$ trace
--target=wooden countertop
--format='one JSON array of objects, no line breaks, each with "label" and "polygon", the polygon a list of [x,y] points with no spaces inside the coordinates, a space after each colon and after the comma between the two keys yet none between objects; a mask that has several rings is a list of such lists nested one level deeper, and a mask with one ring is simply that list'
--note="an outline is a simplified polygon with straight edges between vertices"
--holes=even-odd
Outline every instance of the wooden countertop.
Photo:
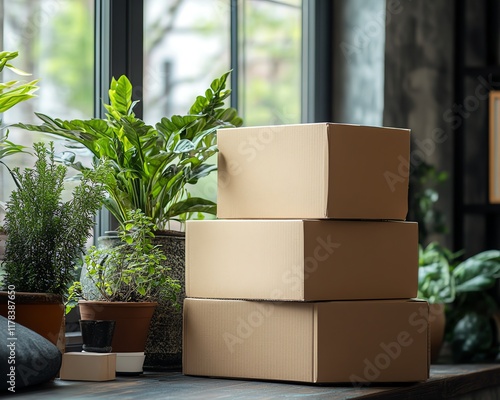
[{"label": "wooden countertop", "polygon": [[134,377],[117,377],[116,381],[104,382],[84,382],[56,380],[40,387],[26,391],[17,391],[16,395],[24,394],[22,398],[51,399],[95,399],[99,398],[110,399],[262,399],[291,398],[324,399],[338,400],[343,399],[382,399],[386,400],[397,399],[446,399],[450,398],[471,399],[473,394],[482,400],[497,398],[494,393],[500,392],[500,364],[476,364],[472,365],[431,365],[431,376],[429,380],[422,383],[399,385],[390,385],[355,388],[351,386],[320,386],[304,384],[237,380],[185,376],[178,372],[146,372],[142,375]]}]

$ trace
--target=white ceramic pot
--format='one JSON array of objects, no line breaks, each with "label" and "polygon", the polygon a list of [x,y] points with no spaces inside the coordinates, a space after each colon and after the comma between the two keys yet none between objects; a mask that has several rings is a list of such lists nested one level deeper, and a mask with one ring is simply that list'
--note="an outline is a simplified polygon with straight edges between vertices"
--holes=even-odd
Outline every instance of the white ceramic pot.
[{"label": "white ceramic pot", "polygon": [[137,375],[143,373],[143,365],[145,357],[145,352],[118,352],[116,360],[116,373],[124,375]]}]

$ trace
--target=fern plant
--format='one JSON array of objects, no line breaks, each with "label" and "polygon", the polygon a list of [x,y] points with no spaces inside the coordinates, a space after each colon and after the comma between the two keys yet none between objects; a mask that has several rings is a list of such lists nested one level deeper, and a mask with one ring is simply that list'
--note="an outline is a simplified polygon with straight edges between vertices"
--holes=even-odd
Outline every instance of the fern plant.
[{"label": "fern plant", "polygon": [[[198,96],[187,115],[164,118],[153,127],[135,116],[133,108],[136,103],[132,101],[132,85],[126,76],[121,76],[118,80],[112,79],[109,91],[110,104],[105,104],[107,119],[74,120],[70,121],[54,119],[42,114],[36,114],[43,121],[42,125],[16,125],[30,131],[50,133],[70,140],[69,146],[84,146],[92,152],[96,166],[108,160],[113,170],[113,179],[106,184],[108,195],[104,204],[123,227],[126,223],[128,211],[141,210],[161,230],[166,229],[170,220],[183,220],[187,214],[200,212],[216,214],[216,204],[208,199],[191,196],[186,188],[217,169],[210,159],[217,152],[216,131],[221,128],[239,126],[243,123],[234,108],[225,108],[224,103],[232,91],[224,89],[229,72],[214,80],[203,96]],[[76,161],[73,153],[68,153],[64,160],[78,170],[84,170],[83,166]]]},{"label": "fern plant", "polygon": [[36,160],[34,168],[26,168],[22,173],[17,167],[11,171],[18,188],[10,194],[5,217],[5,227],[9,234],[7,239],[5,259],[3,263],[4,275],[2,286],[14,285],[17,291],[51,293],[63,295],[74,278],[76,262],[83,251],[94,224],[94,215],[101,206],[105,195],[104,183],[109,172],[105,164],[93,171],[85,172],[79,185],[74,189],[72,198],[66,202],[61,201],[67,167],[55,162],[53,142],[48,147],[43,143],[34,143],[34,150]]}]

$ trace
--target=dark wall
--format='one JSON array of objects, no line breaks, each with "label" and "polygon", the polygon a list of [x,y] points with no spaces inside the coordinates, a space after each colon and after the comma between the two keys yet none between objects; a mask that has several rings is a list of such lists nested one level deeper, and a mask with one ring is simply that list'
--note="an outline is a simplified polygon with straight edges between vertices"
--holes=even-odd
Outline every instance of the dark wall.
[{"label": "dark wall", "polygon": [[385,40],[385,75],[383,125],[387,126],[408,128],[412,129],[411,169],[415,169],[422,159],[449,173],[449,179],[439,188],[440,200],[438,206],[444,213],[449,234],[429,237],[438,240],[450,247],[452,242],[453,222],[452,208],[453,132],[450,122],[449,114],[453,106],[453,54],[454,0],[418,1],[403,0],[399,1],[387,0],[387,12]]}]

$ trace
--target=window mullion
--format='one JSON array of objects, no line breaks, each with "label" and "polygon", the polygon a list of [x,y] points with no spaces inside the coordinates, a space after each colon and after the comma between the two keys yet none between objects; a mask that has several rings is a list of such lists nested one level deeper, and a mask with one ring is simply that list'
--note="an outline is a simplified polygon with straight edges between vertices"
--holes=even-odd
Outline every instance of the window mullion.
[{"label": "window mullion", "polygon": [[[96,118],[104,118],[105,112],[102,103],[108,101],[108,90],[111,77],[117,78],[122,75],[126,75],[133,84],[133,98],[140,101],[134,109],[135,115],[142,119],[143,55],[143,0],[95,0],[95,88],[94,113]],[[102,210],[98,218],[97,235],[103,235],[105,231],[117,228],[117,222],[107,210]]]}]

